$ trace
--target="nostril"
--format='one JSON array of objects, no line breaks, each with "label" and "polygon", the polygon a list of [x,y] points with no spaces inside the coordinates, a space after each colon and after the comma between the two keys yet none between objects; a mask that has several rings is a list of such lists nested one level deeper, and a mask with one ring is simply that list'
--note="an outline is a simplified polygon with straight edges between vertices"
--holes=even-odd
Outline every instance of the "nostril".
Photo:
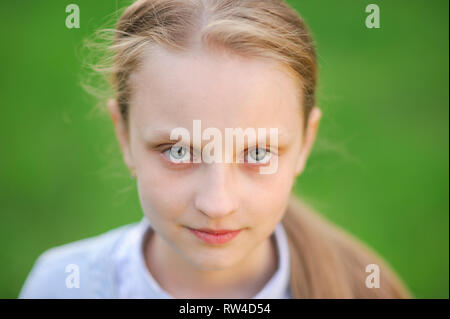
[{"label": "nostril", "polygon": [[217,196],[210,197],[204,196],[198,196],[195,201],[195,208],[200,211],[204,214],[212,218],[217,218],[225,216],[231,214],[236,211],[238,207],[236,203],[231,197]]}]

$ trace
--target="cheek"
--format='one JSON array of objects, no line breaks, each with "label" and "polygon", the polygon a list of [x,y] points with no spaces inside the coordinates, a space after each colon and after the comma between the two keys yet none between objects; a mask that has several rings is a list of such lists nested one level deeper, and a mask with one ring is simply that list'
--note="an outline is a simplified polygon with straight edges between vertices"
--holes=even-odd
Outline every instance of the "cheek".
[{"label": "cheek", "polygon": [[188,208],[190,195],[188,184],[184,182],[182,178],[173,174],[168,173],[165,169],[160,166],[156,159],[147,159],[147,161],[141,161],[138,172],[137,185],[139,197],[144,214],[151,219],[157,218],[167,220],[175,220]]},{"label": "cheek", "polygon": [[248,211],[253,213],[252,219],[260,223],[264,223],[272,225],[277,223],[282,217],[286,208],[293,184],[293,179],[290,165],[286,166],[280,165],[276,174],[271,175],[259,176],[253,180],[252,179],[251,185],[247,184],[247,198],[242,198],[248,203],[246,204]]},{"label": "cheek", "polygon": [[251,181],[255,184],[250,187],[258,196],[262,200],[266,202],[278,201],[288,196],[292,188],[294,180],[294,159],[292,154],[286,154],[285,156],[279,157],[277,169],[275,173],[266,175],[257,173]]}]

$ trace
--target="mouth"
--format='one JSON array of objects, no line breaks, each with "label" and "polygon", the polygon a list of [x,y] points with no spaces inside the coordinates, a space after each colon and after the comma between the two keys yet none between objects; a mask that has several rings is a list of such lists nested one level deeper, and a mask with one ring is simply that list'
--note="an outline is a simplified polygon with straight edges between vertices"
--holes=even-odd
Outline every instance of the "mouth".
[{"label": "mouth", "polygon": [[236,237],[241,231],[240,229],[238,230],[220,230],[200,229],[196,229],[188,228],[191,233],[192,233],[198,238],[209,244],[224,244],[230,241]]}]

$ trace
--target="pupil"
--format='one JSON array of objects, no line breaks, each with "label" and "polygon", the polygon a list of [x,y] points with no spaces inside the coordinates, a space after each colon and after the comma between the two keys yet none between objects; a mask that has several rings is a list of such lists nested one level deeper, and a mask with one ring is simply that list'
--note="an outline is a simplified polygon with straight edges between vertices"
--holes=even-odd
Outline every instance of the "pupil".
[{"label": "pupil", "polygon": [[179,156],[182,157],[184,153],[183,147],[178,146],[176,150],[173,146],[172,150],[172,154],[176,157],[178,158]]},{"label": "pupil", "polygon": [[255,150],[255,156],[256,160],[259,160],[257,161],[261,160],[262,157],[264,157],[264,151],[260,151],[260,148],[256,149]]}]

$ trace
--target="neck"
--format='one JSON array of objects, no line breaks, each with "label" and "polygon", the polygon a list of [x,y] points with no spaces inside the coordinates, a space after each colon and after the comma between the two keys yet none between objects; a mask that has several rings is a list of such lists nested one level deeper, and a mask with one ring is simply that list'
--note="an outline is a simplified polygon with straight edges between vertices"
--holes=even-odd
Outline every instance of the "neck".
[{"label": "neck", "polygon": [[259,292],[274,274],[277,268],[278,258],[275,240],[273,234],[236,265],[222,270],[202,270],[189,263],[182,257],[155,232],[151,231],[147,237],[144,252],[146,264],[152,275],[162,288],[175,298],[251,298]]}]

